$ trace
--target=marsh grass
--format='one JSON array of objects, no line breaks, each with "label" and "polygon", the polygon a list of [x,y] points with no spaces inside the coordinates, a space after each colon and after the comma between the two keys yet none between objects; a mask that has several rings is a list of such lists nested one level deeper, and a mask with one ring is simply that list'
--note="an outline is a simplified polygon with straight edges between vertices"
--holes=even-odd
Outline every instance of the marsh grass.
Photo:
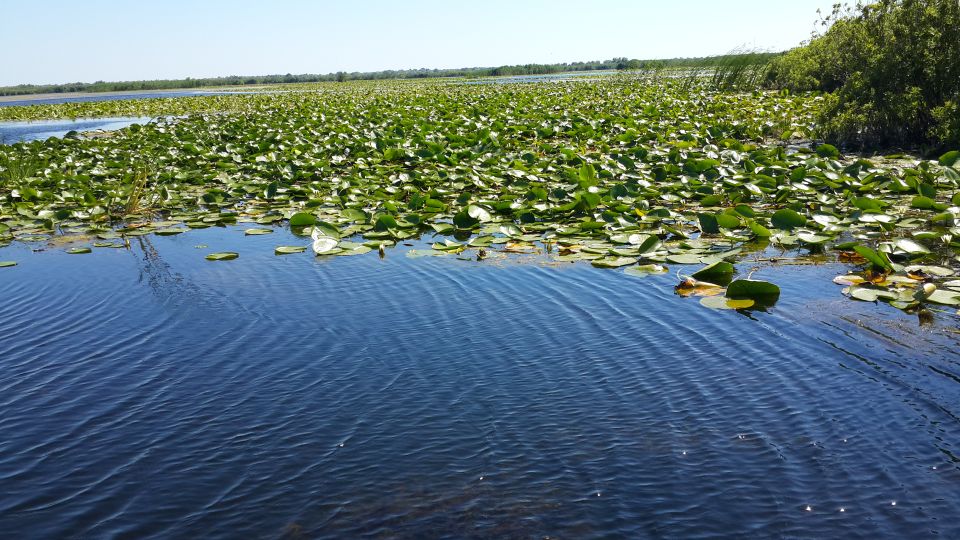
[{"label": "marsh grass", "polygon": [[4,154],[0,153],[0,182],[8,184],[19,184],[34,176],[43,169],[45,164],[38,156],[20,152],[10,154]]},{"label": "marsh grass", "polygon": [[[770,62],[776,55],[772,53],[760,50],[744,48],[739,48],[731,51],[727,54],[713,58],[711,62],[686,68],[679,73],[679,77],[685,90],[691,90],[703,86],[716,91],[751,91],[761,88],[766,78]],[[673,72],[674,76],[678,77],[678,72]]]}]

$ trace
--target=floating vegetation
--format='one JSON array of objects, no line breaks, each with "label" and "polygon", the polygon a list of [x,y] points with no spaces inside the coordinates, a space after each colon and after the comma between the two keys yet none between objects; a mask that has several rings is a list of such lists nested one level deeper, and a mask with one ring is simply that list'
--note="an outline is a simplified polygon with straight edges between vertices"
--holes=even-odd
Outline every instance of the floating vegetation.
[{"label": "floating vegetation", "polygon": [[[0,147],[0,176],[0,243],[46,241],[53,235],[90,235],[105,241],[147,234],[173,234],[215,226],[249,224],[245,235],[267,234],[282,224],[312,242],[310,248],[317,257],[362,255],[375,250],[382,258],[395,243],[423,239],[432,249],[406,250],[406,256],[458,256],[481,262],[496,254],[543,254],[558,262],[586,261],[599,268],[625,268],[631,276],[666,273],[668,265],[697,265],[690,279],[716,287],[716,300],[702,300],[709,308],[744,309],[773,305],[780,293],[776,285],[737,276],[734,264],[774,247],[795,257],[825,257],[859,267],[845,290],[852,298],[887,301],[906,310],[932,303],[952,305],[954,286],[944,284],[960,267],[957,218],[960,213],[960,153],[951,152],[936,160],[890,157],[844,156],[836,147],[808,143],[819,97],[760,92],[733,93],[666,79],[620,76],[598,81],[476,86],[438,83],[385,82],[307,87],[294,93],[71,104],[4,108],[7,116],[127,114],[181,115],[120,131],[112,138],[92,140],[56,139]],[[280,246],[275,254],[302,253],[306,247]],[[206,258],[227,261],[237,253],[216,253]],[[928,284],[938,287],[929,294],[916,296]],[[710,287],[693,287],[698,296]]]},{"label": "floating vegetation", "polygon": [[236,259],[239,257],[239,254],[235,252],[217,252],[206,255],[206,260],[213,261],[224,261]]}]

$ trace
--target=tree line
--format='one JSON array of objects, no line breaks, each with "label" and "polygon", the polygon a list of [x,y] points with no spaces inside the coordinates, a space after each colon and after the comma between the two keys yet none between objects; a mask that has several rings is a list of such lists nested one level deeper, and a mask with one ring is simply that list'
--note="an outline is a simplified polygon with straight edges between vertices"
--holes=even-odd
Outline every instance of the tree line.
[{"label": "tree line", "polygon": [[[249,76],[234,76],[169,80],[155,80],[82,83],[50,84],[46,85],[24,84],[0,88],[0,96],[22,95],[48,93],[131,91],[208,88],[213,87],[322,82],[342,82],[350,80],[416,79],[457,77],[468,78],[551,74],[566,72],[622,70],[650,70],[654,69],[715,66],[729,60],[732,55],[706,57],[648,60],[630,59],[622,57],[596,61],[548,64],[530,64],[450,69],[429,69],[387,70],[372,72],[340,72],[324,74],[296,74]],[[775,54],[769,53],[764,55],[768,61]]]}]

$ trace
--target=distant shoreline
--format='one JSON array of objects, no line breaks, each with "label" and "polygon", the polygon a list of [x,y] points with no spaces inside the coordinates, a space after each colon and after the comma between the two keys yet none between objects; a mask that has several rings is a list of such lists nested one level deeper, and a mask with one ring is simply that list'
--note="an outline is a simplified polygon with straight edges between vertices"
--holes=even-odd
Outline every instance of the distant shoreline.
[{"label": "distant shoreline", "polygon": [[200,94],[207,93],[218,93],[236,91],[239,89],[250,91],[250,87],[235,87],[184,88],[176,89],[142,90],[109,91],[105,92],[66,92],[35,94],[28,94],[0,96],[0,103],[16,101],[39,101],[52,99],[79,98],[110,96],[141,95],[145,93],[158,94],[191,92]]}]

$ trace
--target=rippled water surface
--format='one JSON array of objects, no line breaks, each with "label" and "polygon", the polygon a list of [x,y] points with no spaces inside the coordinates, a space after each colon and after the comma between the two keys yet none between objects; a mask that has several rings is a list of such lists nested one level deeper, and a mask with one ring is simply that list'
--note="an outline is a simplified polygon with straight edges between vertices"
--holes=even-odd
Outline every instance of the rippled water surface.
[{"label": "rippled water surface", "polygon": [[[770,268],[756,275],[782,285],[782,300],[768,313],[715,312],[673,294],[674,275],[643,278],[581,264],[558,266],[404,257],[403,249],[320,261],[310,254],[273,256],[273,246],[297,243],[287,232],[244,238],[241,229],[208,229],[172,237],[133,238],[131,249],[96,249],[89,255],[68,255],[58,247],[35,253],[20,243],[0,250],[0,259],[20,262],[0,271],[0,529],[19,538],[556,537],[560,538],[733,536],[844,537],[960,537],[960,362],[953,318],[925,328],[893,309],[845,300],[830,280],[840,266]],[[242,253],[234,262],[205,262],[204,254],[229,248]]]}]

